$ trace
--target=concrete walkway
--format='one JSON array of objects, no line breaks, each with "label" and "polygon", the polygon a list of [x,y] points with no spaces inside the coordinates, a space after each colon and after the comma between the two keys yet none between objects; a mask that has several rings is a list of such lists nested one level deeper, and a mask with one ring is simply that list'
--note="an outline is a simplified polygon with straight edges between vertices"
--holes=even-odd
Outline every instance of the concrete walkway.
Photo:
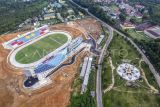
[{"label": "concrete walkway", "polygon": [[112,73],[112,82],[107,89],[104,90],[104,94],[105,93],[111,90],[113,87],[115,83],[114,73],[115,67],[113,65],[111,57],[109,57],[109,61]]}]

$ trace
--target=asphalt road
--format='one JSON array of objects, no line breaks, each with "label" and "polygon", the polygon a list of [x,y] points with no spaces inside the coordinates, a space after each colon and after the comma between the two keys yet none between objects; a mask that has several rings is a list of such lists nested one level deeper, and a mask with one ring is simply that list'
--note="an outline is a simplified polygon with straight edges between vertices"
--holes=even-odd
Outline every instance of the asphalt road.
[{"label": "asphalt road", "polygon": [[[128,42],[129,40],[130,42],[137,50],[141,55],[146,64],[148,64],[149,67],[151,72],[152,72],[160,88],[160,76],[157,72],[152,64],[146,56],[142,51],[130,38],[126,36],[122,33],[115,29],[111,26],[106,23],[97,17],[93,15],[93,14],[89,12],[87,8],[84,8],[77,4],[71,0],[69,1],[71,2],[80,8],[84,10],[91,16],[99,21],[105,26],[109,28],[111,28],[121,36],[127,38]],[[97,107],[102,107],[102,95],[100,94],[103,94],[98,92],[97,95]],[[96,86],[101,86],[101,76],[101,72],[97,72],[100,73],[100,74],[97,74],[97,78],[99,83],[100,84]],[[101,67],[99,67],[101,65],[98,65],[99,71],[101,70]],[[97,89],[100,90],[102,89],[98,87]],[[104,57],[100,58],[101,59]]]},{"label": "asphalt road", "polygon": [[104,57],[105,54],[109,46],[109,45],[113,38],[113,29],[111,28],[109,28],[109,31],[110,33],[105,45],[104,46],[101,52],[98,63],[97,77],[96,82],[96,94],[97,98],[96,96],[97,100],[97,107],[103,107],[102,98],[102,91],[101,86],[102,88],[101,83],[101,77],[102,65],[101,65],[103,61]]}]

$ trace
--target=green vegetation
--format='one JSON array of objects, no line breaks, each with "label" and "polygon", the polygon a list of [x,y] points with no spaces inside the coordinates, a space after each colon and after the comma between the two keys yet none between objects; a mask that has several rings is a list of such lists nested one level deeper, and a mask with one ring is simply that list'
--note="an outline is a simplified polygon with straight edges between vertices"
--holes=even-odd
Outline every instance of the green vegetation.
[{"label": "green vegetation", "polygon": [[[114,65],[121,64],[122,59],[135,60],[133,59],[140,58],[140,56],[136,50],[136,49],[130,46],[128,41],[123,40],[118,34],[115,34],[116,39],[113,39],[112,43],[111,41],[111,48],[110,46],[109,51],[112,53],[110,53],[112,57],[113,63]],[[136,59],[134,62],[138,64],[138,62]]]},{"label": "green vegetation", "polygon": [[0,0],[0,29],[1,27],[0,32],[0,34],[10,31],[15,30],[19,24],[20,24],[26,20],[26,19],[30,18],[35,17],[41,14],[42,9],[48,4],[47,1],[43,0],[34,0],[36,1],[25,3],[27,2],[15,2],[15,0]]},{"label": "green vegetation", "polygon": [[142,91],[139,93],[131,93],[123,92],[113,91],[112,89],[112,91],[106,94],[105,94],[103,98],[104,102],[103,104],[105,105],[104,107],[108,106],[109,107],[117,107],[118,104],[118,107],[159,107],[160,103],[159,102],[160,98],[158,96],[156,99],[155,95],[150,94],[146,94],[148,93]]},{"label": "green vegetation", "polygon": [[[106,14],[100,6],[101,4],[103,7],[103,2],[102,4],[93,2],[93,0],[73,0],[82,6],[88,8],[89,11],[97,17],[99,18],[110,25],[118,30],[124,34],[132,39],[141,49],[145,51],[145,53],[149,58],[151,62],[157,71],[159,73],[160,73],[159,68],[160,70],[160,56],[159,58],[160,52],[160,40],[153,40],[146,37],[145,37],[144,33],[136,32],[132,30],[128,32],[124,31],[117,26],[116,21],[107,16]],[[131,0],[127,2],[134,7],[136,3],[137,4],[143,4],[148,11],[149,12],[144,12],[143,8],[141,11],[141,12],[144,15],[142,19],[138,19],[133,17],[132,19],[131,17],[131,21],[137,24],[142,23],[147,21],[148,22],[152,22],[153,24],[160,25],[160,1],[158,0]],[[130,17],[126,17],[125,11],[121,10],[120,19],[122,21],[129,18]]]},{"label": "green vegetation", "polygon": [[26,47],[19,51],[16,55],[16,60],[20,63],[26,64],[35,62],[36,61],[37,61],[48,54],[64,44],[65,43],[66,43],[68,39],[66,35],[57,33],[58,34],[53,34],[41,39],[38,41],[37,41],[34,43]]},{"label": "green vegetation", "polygon": [[[76,20],[80,19],[79,20],[83,18],[85,18],[85,14],[82,13],[84,13],[83,11],[81,12],[76,8],[78,7],[74,7],[73,4],[68,1],[65,1],[65,3],[60,3],[61,5],[61,7],[52,7],[49,3],[46,11],[52,10],[55,11],[51,13],[55,13],[54,16],[55,17],[50,18],[46,18],[45,13],[47,16],[48,12],[46,12],[45,11],[44,16],[43,20],[39,21],[41,24],[46,24],[53,25],[55,24],[67,22]],[[53,2],[57,0],[53,0],[50,2],[55,3]]]},{"label": "green vegetation", "polygon": [[[160,105],[160,101],[159,103],[160,97],[160,96],[157,95],[153,93],[151,93],[150,88],[146,83],[146,81],[142,78],[139,80],[138,80],[135,82],[136,86],[127,86],[126,84],[127,82],[123,79],[116,73],[116,68],[114,71],[115,84],[111,91],[104,93],[103,98],[103,103],[104,107],[108,106],[109,107],[117,107],[159,107]],[[110,45],[109,51],[114,67],[117,68],[119,64],[123,63],[124,60],[126,60],[140,69],[140,65],[139,65],[141,58],[141,57],[136,50],[132,46],[129,42],[117,34],[114,34],[114,37]],[[157,90],[158,88],[158,87],[155,80],[153,75],[146,64],[143,62],[142,61],[141,66],[145,74],[150,85],[154,86]],[[102,86],[106,84],[110,84],[111,80],[105,81],[104,80],[106,78],[111,78],[111,73],[107,73],[109,74],[105,76],[105,78],[102,75],[102,81],[103,79]],[[105,58],[103,68],[104,70],[104,66],[107,67],[105,66],[109,67],[107,58]],[[105,72],[111,72],[111,70],[110,69],[106,69]]]},{"label": "green vegetation", "polygon": [[145,23],[145,20],[144,20],[145,18],[138,18],[134,17],[130,17],[127,19],[131,21],[130,22],[137,25],[143,23],[143,19],[144,21]]},{"label": "green vegetation", "polygon": [[142,40],[140,41],[136,41],[138,45],[142,47],[145,51],[145,53],[149,58],[152,63],[159,73],[160,73],[159,68],[160,70],[160,56],[159,58],[160,52],[160,40],[154,40],[146,41]]},{"label": "green vegetation", "polygon": [[160,26],[160,19],[159,21],[160,17],[160,1],[158,0],[132,0],[128,2],[132,5],[135,5],[136,3],[144,5],[148,10],[149,11],[150,19],[149,17],[150,21],[151,21],[156,24],[159,24]]},{"label": "green vegetation", "polygon": [[158,86],[154,76],[152,73],[151,71],[150,73],[149,66],[144,62],[142,62],[141,65],[144,71],[147,78],[151,85],[152,84],[155,88],[160,90],[160,88]]},{"label": "green vegetation", "polygon": [[119,9],[117,5],[113,4],[110,4],[109,7],[112,11],[114,11],[118,9]]},{"label": "green vegetation", "polygon": [[106,89],[111,83],[112,81],[111,74],[112,76],[111,70],[110,63],[109,65],[109,60],[107,56],[105,56],[102,66],[102,89]]},{"label": "green vegetation", "polygon": [[94,91],[95,93],[95,83],[96,79],[95,75],[96,77],[96,73],[95,71],[91,71],[89,78],[88,86],[87,87],[87,91],[85,93],[81,94],[81,86],[83,82],[80,78],[77,78],[74,82],[72,88],[73,88],[72,97],[71,95],[70,103],[69,107],[96,107],[96,101],[95,97],[92,97],[91,95],[91,91]]},{"label": "green vegetation", "polygon": [[98,5],[96,4],[98,3],[94,3],[93,0],[72,0],[75,2],[79,4],[84,7],[88,8],[89,11],[93,14],[101,19],[106,22],[109,23],[109,24],[114,26],[116,24],[114,19],[112,19],[105,13],[107,12],[104,12],[102,8]]},{"label": "green vegetation", "polygon": [[128,21],[129,17],[127,17],[126,13],[123,11],[122,10],[119,16],[121,22],[123,22],[127,19]]},{"label": "green vegetation", "polygon": [[150,38],[142,32],[135,32],[137,31],[133,29],[129,29],[125,31],[129,34],[130,34],[130,36],[134,39],[139,40],[137,41],[143,40],[148,41],[152,39]]},{"label": "green vegetation", "polygon": [[[95,94],[96,89],[96,70],[91,70],[91,72],[89,78],[87,89],[87,91],[85,93],[81,94],[81,88],[83,81],[83,80],[79,78],[79,74],[77,74],[77,76],[75,77],[77,77],[74,81],[72,88],[73,89],[70,101],[70,103],[69,107],[96,107],[96,97],[91,96],[91,92],[94,92],[95,95],[96,93]],[[95,60],[94,60],[93,63],[97,61]]]},{"label": "green vegetation", "polygon": [[56,19],[51,19],[39,21],[41,22],[41,24],[51,23],[49,24],[54,24],[61,23],[61,21],[59,19],[55,18]]},{"label": "green vegetation", "polygon": [[100,44],[101,48],[102,47],[104,46],[107,39],[109,35],[109,33],[108,29],[103,26],[102,27],[102,35],[104,35],[104,37]]}]

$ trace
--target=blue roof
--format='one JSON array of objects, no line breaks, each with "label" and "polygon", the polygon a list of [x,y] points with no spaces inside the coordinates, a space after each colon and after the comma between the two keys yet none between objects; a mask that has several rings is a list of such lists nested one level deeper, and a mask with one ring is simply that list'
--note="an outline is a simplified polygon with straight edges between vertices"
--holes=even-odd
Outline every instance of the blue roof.
[{"label": "blue roof", "polygon": [[[10,46],[13,42],[17,41],[20,42],[24,42],[25,43],[29,41],[30,40],[31,40],[36,37],[41,36],[40,33],[40,31],[35,31],[37,32],[31,33],[29,34],[20,38],[13,41],[9,44]],[[28,38],[27,39],[27,37],[28,37]]]},{"label": "blue roof", "polygon": [[46,63],[44,64],[39,65],[35,70],[35,73],[40,73],[48,70],[55,67],[61,63],[62,61],[63,59],[64,61],[65,56],[67,53],[67,49],[64,49],[62,52],[56,55],[50,60]]}]

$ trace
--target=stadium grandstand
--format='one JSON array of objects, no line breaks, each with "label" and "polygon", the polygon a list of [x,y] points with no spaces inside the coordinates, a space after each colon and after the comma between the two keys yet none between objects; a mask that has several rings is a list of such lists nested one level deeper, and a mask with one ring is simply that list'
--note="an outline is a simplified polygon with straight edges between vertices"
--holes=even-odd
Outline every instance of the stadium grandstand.
[{"label": "stadium grandstand", "polygon": [[[46,25],[45,25],[32,31],[21,35],[21,36],[18,35],[17,37],[7,42],[3,43],[4,48],[12,50],[8,56],[7,60],[9,61],[12,66],[16,68],[20,68],[24,70],[24,75],[25,73],[26,78],[24,81],[24,88],[30,89],[33,90],[38,89],[52,82],[49,77],[50,75],[63,66],[63,63],[69,58],[75,57],[72,59],[75,60],[76,55],[84,50],[85,51],[89,51],[98,52],[93,48],[96,48],[96,42],[90,35],[90,39],[86,41],[84,41],[83,37],[80,35],[72,40],[72,34],[71,36],[69,32],[57,30],[53,31],[50,31],[48,26]],[[90,70],[92,59],[91,57],[86,57],[83,73],[84,80],[83,85],[84,89],[83,89],[85,92],[88,81]],[[49,51],[43,55],[42,53],[44,49],[48,49]],[[33,56],[32,52],[35,52],[35,49],[40,54],[34,54],[37,56]]]},{"label": "stadium grandstand", "polygon": [[3,46],[8,49],[14,49],[32,40],[46,34],[49,32],[49,27],[46,25],[43,26],[37,29],[27,33],[20,35],[19,35],[15,38],[7,42],[3,43]]},{"label": "stadium grandstand", "polygon": [[[46,84],[47,83],[48,85],[49,78],[48,80],[48,75],[51,73],[65,61],[67,60],[67,58],[72,56],[76,53],[74,52],[79,52],[80,50],[86,46],[86,45],[83,44],[83,39],[80,35],[80,37],[78,37],[72,40],[70,44],[62,49],[51,56],[42,61],[39,65],[32,70],[28,70],[29,74],[31,74],[25,82],[25,87],[27,87],[31,88],[31,87],[35,89],[35,87],[42,86]],[[38,84],[40,85],[37,85]]]},{"label": "stadium grandstand", "polygon": [[84,79],[83,81],[81,93],[85,92],[87,89],[88,82],[91,69],[92,61],[92,57],[91,56],[89,57],[85,57],[83,66],[81,72],[82,73],[80,75],[85,78]]},{"label": "stadium grandstand", "polygon": [[80,76],[82,78],[84,78],[86,70],[86,68],[88,64],[88,57],[85,57],[84,60],[81,71]]}]

